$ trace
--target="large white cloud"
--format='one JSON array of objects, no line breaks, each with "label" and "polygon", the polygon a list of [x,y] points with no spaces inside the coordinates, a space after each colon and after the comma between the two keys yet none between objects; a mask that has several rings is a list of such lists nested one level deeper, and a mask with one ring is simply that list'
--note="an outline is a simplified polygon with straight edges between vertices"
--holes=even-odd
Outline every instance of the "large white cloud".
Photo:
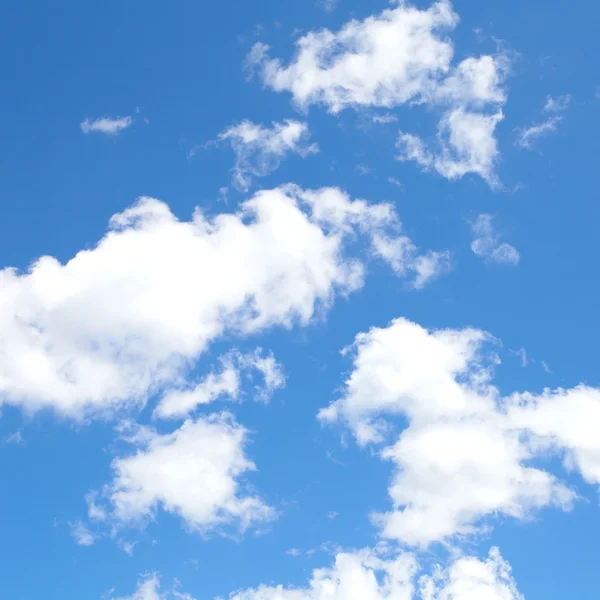
[{"label": "large white cloud", "polygon": [[249,63],[258,68],[264,84],[278,92],[288,91],[302,110],[313,104],[323,104],[333,115],[346,108],[382,107],[387,109],[403,105],[422,104],[441,112],[437,139],[431,146],[410,132],[401,131],[397,144],[399,160],[413,160],[426,169],[434,169],[445,178],[456,179],[468,173],[478,174],[492,185],[498,184],[495,168],[499,155],[495,135],[496,126],[503,118],[502,107],[506,100],[503,84],[510,66],[505,53],[468,58],[454,63],[454,46],[448,35],[456,26],[459,20],[449,1],[439,0],[423,11],[404,2],[362,20],[351,20],[335,32],[325,29],[310,32],[297,40],[297,53],[286,66],[281,60],[269,58],[269,47],[259,43],[254,46],[248,57]]},{"label": "large white cloud", "polygon": [[[20,405],[30,412],[46,407],[71,417],[111,412],[122,406],[143,405],[149,394],[173,387],[179,390],[195,383],[185,381],[186,374],[210,343],[222,334],[247,335],[275,325],[287,327],[310,322],[317,310],[327,309],[337,294],[346,294],[361,287],[365,268],[359,259],[346,253],[346,242],[362,235],[398,237],[399,221],[392,207],[352,200],[340,190],[326,189],[308,192],[293,186],[258,193],[236,211],[207,218],[198,209],[190,221],[179,221],[164,202],[142,197],[134,206],[112,217],[109,232],[91,249],[82,251],[64,264],[47,255],[39,259],[24,274],[9,268],[0,271],[0,402]],[[393,268],[410,276],[410,264],[419,256],[413,251],[407,254],[405,270],[401,261]]]},{"label": "large white cloud", "polygon": [[243,531],[254,523],[271,520],[275,512],[257,496],[244,492],[239,481],[245,473],[255,470],[255,464],[247,458],[244,451],[247,434],[246,430],[235,422],[231,415],[224,413],[187,421],[173,433],[161,434],[150,428],[132,425],[122,432],[122,437],[137,449],[134,454],[116,458],[112,464],[115,479],[105,487],[100,496],[90,495],[91,503],[90,518],[99,525],[108,524],[114,529],[145,523],[154,517],[159,508],[180,517],[190,530],[202,533],[219,526],[234,525]]},{"label": "large white cloud", "polygon": [[552,504],[568,510],[577,495],[532,461],[553,451],[566,452],[565,465],[579,471],[591,483],[600,483],[600,442],[594,432],[600,424],[600,391],[582,386],[569,390],[546,391],[542,394],[520,393],[504,398],[492,383],[493,367],[497,360],[493,352],[485,352],[490,335],[475,329],[429,331],[405,319],[397,319],[385,328],[376,328],[358,335],[354,347],[354,367],[341,398],[319,413],[323,421],[343,420],[348,423],[360,444],[385,443],[394,435],[394,414],[405,419],[405,425],[394,444],[383,449],[381,456],[396,465],[389,492],[394,508],[386,514],[375,515],[384,536],[418,546],[478,532],[487,516],[500,514],[524,519],[536,508]]},{"label": "large white cloud", "polygon": [[334,565],[330,568],[315,570],[307,587],[303,588],[264,585],[257,588],[235,592],[229,596],[230,600],[450,600],[523,600],[510,573],[510,567],[503,559],[495,547],[486,560],[460,556],[447,567],[437,566],[433,573],[420,576],[418,590],[414,582],[419,574],[419,567],[413,554],[405,553],[394,556],[377,550],[367,549],[356,552],[343,552],[336,555]]}]

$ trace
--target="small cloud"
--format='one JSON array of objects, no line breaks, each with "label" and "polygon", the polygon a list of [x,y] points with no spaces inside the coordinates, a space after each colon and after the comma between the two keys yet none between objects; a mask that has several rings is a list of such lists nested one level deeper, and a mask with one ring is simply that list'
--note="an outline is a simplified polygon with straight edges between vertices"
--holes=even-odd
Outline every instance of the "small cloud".
[{"label": "small cloud", "polygon": [[515,144],[519,147],[525,149],[530,149],[537,139],[557,130],[559,125],[564,117],[558,114],[566,111],[571,101],[571,96],[567,94],[554,98],[548,95],[546,103],[543,108],[543,113],[550,113],[554,115],[543,121],[526,128],[519,129]]},{"label": "small cloud", "polygon": [[372,119],[373,123],[380,124],[387,124],[392,123],[397,121],[398,119],[396,116],[391,113],[386,113],[382,115],[376,115],[372,117]]},{"label": "small cloud", "polygon": [[530,149],[533,145],[534,141],[548,133],[556,131],[559,123],[562,121],[562,117],[553,117],[539,124],[520,130],[516,141],[516,145],[524,149]]},{"label": "small cloud", "polygon": [[24,445],[24,440],[22,436],[21,431],[19,430],[10,435],[3,441],[1,445],[5,446],[6,445]]},{"label": "small cloud", "polygon": [[500,242],[500,235],[495,232],[493,225],[493,216],[488,214],[481,214],[472,225],[472,230],[475,237],[471,245],[472,251],[478,256],[487,260],[503,264],[516,265],[520,262],[520,255],[516,248],[509,244]]},{"label": "small cloud", "polygon": [[357,171],[359,175],[363,176],[368,175],[371,171],[371,169],[367,166],[361,163],[355,166],[355,170]]},{"label": "small cloud", "polygon": [[132,117],[129,116],[125,117],[118,117],[116,118],[104,117],[93,120],[87,118],[80,123],[80,127],[84,134],[95,133],[102,133],[108,135],[115,136],[119,134],[124,130],[130,127],[133,123]]},{"label": "small cloud", "polygon": [[70,524],[72,537],[73,537],[78,545],[85,546],[91,546],[95,543],[96,539],[94,535],[90,531],[81,521],[77,521],[77,522]]},{"label": "small cloud", "polygon": [[340,514],[336,511],[331,511],[327,514],[327,518],[331,520],[333,520]]},{"label": "small cloud", "polygon": [[510,351],[514,354],[520,358],[521,366],[524,368],[528,366],[529,362],[528,356],[526,351],[525,348],[519,348],[521,349],[514,351]]},{"label": "small cloud", "polygon": [[293,557],[297,557],[301,555],[301,551],[299,549],[295,548],[292,548],[288,550],[287,549],[286,554]]},{"label": "small cloud", "polygon": [[402,185],[400,181],[397,178],[391,177],[388,178],[388,183],[402,189]]},{"label": "small cloud", "polygon": [[543,368],[545,372],[549,374],[554,373],[545,361],[541,361],[542,368]]},{"label": "small cloud", "polygon": [[118,544],[124,552],[130,556],[132,556],[134,548],[137,544],[137,542],[129,542],[122,539],[120,539],[119,541],[118,539]]},{"label": "small cloud", "polygon": [[319,0],[318,3],[321,8],[326,12],[333,12],[336,8],[338,4],[339,0]]},{"label": "small cloud", "polygon": [[276,170],[279,166],[282,160],[291,154],[297,154],[304,158],[319,151],[318,144],[308,142],[310,134],[307,124],[293,120],[287,120],[281,123],[275,122],[269,128],[246,120],[229,128],[219,134],[217,142],[229,142],[236,156],[236,161],[233,170],[233,184],[239,191],[248,191],[252,183],[253,177],[263,177]]},{"label": "small cloud", "polygon": [[543,110],[546,112],[563,112],[567,109],[571,102],[572,98],[570,94],[564,95],[554,98],[548,95],[547,100]]}]

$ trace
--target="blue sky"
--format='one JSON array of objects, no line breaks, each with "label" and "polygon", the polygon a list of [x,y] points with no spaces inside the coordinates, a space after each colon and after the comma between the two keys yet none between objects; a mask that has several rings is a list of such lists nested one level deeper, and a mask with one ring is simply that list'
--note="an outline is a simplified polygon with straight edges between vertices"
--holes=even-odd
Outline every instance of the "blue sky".
[{"label": "blue sky", "polygon": [[599,214],[595,167],[600,148],[594,130],[600,111],[598,8],[591,3],[440,2],[193,2],[49,3],[6,1],[0,9],[0,73],[6,92],[0,96],[0,383],[1,595],[12,598],[135,600],[545,600],[594,597],[600,465],[596,231]]}]

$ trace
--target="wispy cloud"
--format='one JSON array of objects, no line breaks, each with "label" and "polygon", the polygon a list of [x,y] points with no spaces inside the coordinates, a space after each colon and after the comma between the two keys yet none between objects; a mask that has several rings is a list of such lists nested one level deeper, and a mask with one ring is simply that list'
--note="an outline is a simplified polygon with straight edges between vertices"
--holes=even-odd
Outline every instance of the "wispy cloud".
[{"label": "wispy cloud", "polygon": [[543,109],[543,113],[552,114],[547,119],[539,123],[534,124],[529,127],[518,130],[518,135],[516,141],[516,145],[524,149],[530,149],[536,140],[549,133],[556,131],[560,122],[564,119],[560,113],[564,112],[568,107],[571,101],[571,95],[563,95],[555,98],[549,96]]},{"label": "wispy cloud", "polygon": [[511,265],[517,265],[520,260],[520,255],[517,249],[513,246],[507,243],[501,242],[501,237],[495,230],[493,226],[493,216],[489,214],[481,214],[472,225],[472,230],[475,237],[471,245],[472,251],[478,256],[487,260],[499,263]]}]

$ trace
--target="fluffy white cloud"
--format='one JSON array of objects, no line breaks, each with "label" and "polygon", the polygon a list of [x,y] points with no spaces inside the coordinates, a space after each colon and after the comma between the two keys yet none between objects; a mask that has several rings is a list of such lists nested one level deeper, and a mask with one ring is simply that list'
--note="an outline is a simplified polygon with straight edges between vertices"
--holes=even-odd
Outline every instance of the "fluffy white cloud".
[{"label": "fluffy white cloud", "polygon": [[536,443],[548,449],[561,449],[564,453],[564,464],[568,470],[577,470],[589,484],[600,485],[600,437],[597,430],[600,425],[600,390],[581,385],[571,390],[560,389],[553,391],[547,390],[540,396],[526,393],[516,395],[508,400],[508,414],[511,421],[520,428],[528,432],[536,438]]},{"label": "fluffy white cloud", "polygon": [[543,111],[554,115],[539,123],[519,130],[516,143],[520,148],[528,149],[532,148],[537,139],[557,130],[560,123],[564,117],[558,113],[564,112],[568,107],[571,101],[571,95],[564,95],[556,98],[548,97],[545,105]]},{"label": "fluffy white cloud", "polygon": [[238,399],[241,392],[241,374],[251,375],[253,371],[260,373],[263,379],[263,385],[255,385],[252,394],[254,398],[264,401],[269,399],[274,390],[283,387],[285,380],[282,367],[277,362],[272,354],[263,357],[261,348],[252,353],[242,354],[238,352],[231,352],[219,359],[222,368],[220,372],[211,372],[194,385],[187,384],[186,387],[170,389],[165,393],[154,411],[154,415],[161,418],[174,418],[184,416],[192,411],[199,405],[205,405],[223,397],[228,397],[234,400]]},{"label": "fluffy white cloud", "polygon": [[337,33],[324,29],[311,32],[297,40],[297,54],[288,66],[283,66],[280,60],[267,58],[268,46],[255,46],[250,58],[260,67],[264,83],[276,91],[290,91],[298,106],[305,108],[314,103],[323,103],[331,112],[336,113],[349,106],[369,106],[392,107],[412,101],[422,101],[431,95],[436,88],[439,77],[449,70],[453,52],[451,43],[439,35],[453,28],[458,20],[449,2],[441,1],[424,11],[403,4],[361,21],[355,20],[348,22]]},{"label": "fluffy white cloud", "polygon": [[173,433],[161,434],[150,428],[130,425],[122,433],[123,438],[137,448],[135,454],[116,458],[112,464],[114,479],[103,491],[102,496],[107,505],[99,512],[93,495],[94,509],[89,515],[116,528],[147,522],[154,517],[158,508],[180,517],[189,529],[202,533],[219,526],[233,524],[243,530],[256,523],[273,519],[274,511],[257,496],[244,493],[239,480],[244,474],[257,468],[244,454],[247,431],[235,422],[230,414],[222,413],[187,421]]},{"label": "fluffy white cloud", "polygon": [[501,107],[507,101],[503,86],[509,67],[506,55],[471,57],[453,65],[454,46],[446,35],[458,24],[458,17],[447,0],[441,0],[422,11],[402,1],[394,7],[362,20],[352,20],[336,32],[325,29],[308,33],[297,41],[297,54],[287,66],[268,56],[269,48],[263,44],[256,44],[248,58],[249,62],[259,69],[264,83],[276,91],[289,91],[300,108],[305,109],[314,104],[324,104],[333,115],[346,108],[379,107],[390,108],[407,104],[423,104],[442,111],[436,144],[430,149],[419,137],[402,131],[398,140],[398,160],[414,160],[425,169],[434,169],[445,178],[456,179],[470,173],[478,174],[491,185],[499,184],[494,170],[499,157],[495,134],[496,125],[504,118]]},{"label": "fluffy white cloud", "polygon": [[493,548],[486,560],[460,556],[447,567],[437,566],[432,574],[420,576],[419,591],[415,589],[414,581],[419,573],[417,562],[412,554],[407,553],[391,556],[387,553],[371,549],[354,552],[344,552],[336,555],[334,565],[330,568],[314,570],[308,587],[303,588],[261,586],[255,589],[239,591],[230,595],[229,600],[472,600],[523,600],[511,575],[510,567],[500,554],[497,548]]},{"label": "fluffy white cloud", "polygon": [[281,161],[287,156],[294,153],[304,157],[319,151],[317,144],[308,142],[309,134],[308,126],[304,123],[293,120],[287,120],[281,123],[274,123],[268,128],[244,119],[241,123],[225,130],[219,136],[219,141],[229,141],[236,155],[236,162],[233,172],[233,181],[236,187],[243,191],[248,191],[251,185],[253,176],[258,177],[265,176],[277,169]]},{"label": "fluffy white cloud", "polygon": [[527,518],[535,508],[551,505],[568,510],[577,495],[532,461],[553,452],[565,453],[565,466],[577,470],[591,483],[600,483],[600,444],[594,432],[600,420],[600,391],[581,386],[570,390],[545,391],[541,396],[525,392],[504,398],[492,383],[493,367],[499,360],[493,353],[484,351],[491,338],[487,333],[475,329],[429,331],[405,319],[397,319],[385,328],[376,328],[358,335],[354,347],[354,367],[341,398],[319,413],[322,421],[342,420],[349,424],[359,444],[384,443],[394,434],[393,414],[403,418],[404,428],[393,445],[384,448],[380,455],[394,464],[395,473],[388,491],[394,507],[387,514],[373,515],[384,536],[417,546],[475,533],[485,526],[484,517],[501,514],[516,518]]},{"label": "fluffy white cloud", "polygon": [[520,255],[517,249],[510,244],[501,242],[499,234],[494,230],[493,223],[493,217],[489,214],[480,214],[472,225],[472,231],[475,237],[471,245],[472,251],[478,256],[491,261],[505,264],[516,265],[520,262]]},{"label": "fluffy white cloud", "polygon": [[462,107],[458,107],[447,112],[438,125],[437,149],[431,151],[419,137],[408,133],[400,132],[396,145],[398,151],[397,161],[414,161],[425,170],[435,169],[442,176],[449,179],[458,179],[469,173],[478,174],[492,186],[499,185],[495,170],[499,154],[494,134],[496,126],[504,118],[501,111],[490,114],[469,111]]},{"label": "fluffy white cloud", "polygon": [[80,123],[81,130],[86,134],[93,133],[102,133],[113,136],[117,135],[132,125],[133,121],[132,117],[129,116],[125,117],[118,117],[116,118],[104,117],[92,120],[86,119]]},{"label": "fluffy white cloud", "polygon": [[308,587],[300,588],[261,586],[255,589],[239,591],[230,595],[230,600],[407,600],[413,599],[414,585],[412,581],[417,568],[416,560],[412,554],[402,554],[396,557],[388,558],[371,549],[367,549],[352,553],[340,553],[336,555],[334,565],[330,568],[314,570]]},{"label": "fluffy white cloud", "polygon": [[346,252],[347,244],[358,236],[396,235],[400,224],[392,205],[353,201],[337,188],[308,191],[292,186],[261,192],[242,204],[237,212],[206,218],[198,209],[190,221],[179,221],[165,203],[147,197],[111,219],[109,233],[94,247],[80,252],[65,264],[47,255],[37,260],[24,274],[7,267],[0,272],[0,402],[22,406],[29,412],[48,407],[68,417],[113,413],[117,408],[145,405],[148,395],[170,389],[188,389],[184,378],[208,344],[226,332],[230,335],[248,335],[275,325],[289,327],[310,322],[316,310],[327,309],[336,296],[361,288],[365,266]]},{"label": "fluffy white cloud", "polygon": [[492,548],[488,558],[484,561],[471,557],[461,557],[444,572],[440,570],[433,576],[426,576],[421,581],[421,600],[524,600],[511,574],[511,567],[502,557],[497,548]]}]

